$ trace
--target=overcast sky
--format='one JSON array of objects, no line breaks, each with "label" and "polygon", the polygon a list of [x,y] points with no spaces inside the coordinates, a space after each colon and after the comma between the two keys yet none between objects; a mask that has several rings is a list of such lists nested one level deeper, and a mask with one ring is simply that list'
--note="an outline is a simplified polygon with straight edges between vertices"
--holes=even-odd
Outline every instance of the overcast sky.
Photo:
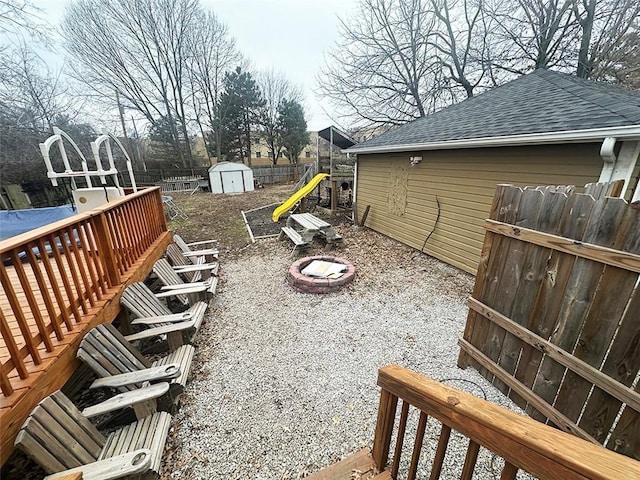
[{"label": "overcast sky", "polygon": [[[329,126],[332,122],[329,116],[324,112],[323,107],[329,109],[327,102],[320,102],[314,93],[316,86],[316,77],[324,61],[325,52],[335,43],[337,36],[338,16],[343,18],[355,8],[357,0],[200,0],[203,6],[214,11],[220,20],[227,24],[230,34],[236,38],[239,49],[252,63],[257,70],[272,68],[285,74],[289,80],[303,89],[309,129],[316,130]],[[52,25],[57,25],[64,14],[64,7],[67,1],[61,0],[33,0],[34,4],[43,11],[43,15]]]}]

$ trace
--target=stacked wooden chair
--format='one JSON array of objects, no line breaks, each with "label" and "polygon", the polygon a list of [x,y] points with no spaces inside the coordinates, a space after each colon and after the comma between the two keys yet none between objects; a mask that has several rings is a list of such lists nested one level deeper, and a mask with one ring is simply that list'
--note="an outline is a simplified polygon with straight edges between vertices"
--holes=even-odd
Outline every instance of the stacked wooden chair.
[{"label": "stacked wooden chair", "polygon": [[[208,242],[187,243],[175,234],[174,243],[167,250],[167,259],[161,259],[153,266],[153,274],[163,285],[156,294],[143,282],[133,283],[122,292],[121,303],[127,313],[130,327],[139,331],[125,336],[111,324],[102,324],[88,332],[79,346],[77,356],[93,370],[98,378],[91,384],[90,389],[108,388],[118,393],[102,403],[85,408],[82,412],[59,390],[41,401],[24,423],[15,441],[16,446],[27,453],[49,474],[48,478],[74,478],[74,474],[81,473],[83,479],[106,479],[145,475],[156,477],[160,475],[161,460],[171,421],[171,413],[175,411],[180,394],[184,392],[195,351],[192,344],[204,320],[211,297],[215,294],[218,278],[218,251]],[[104,436],[89,419],[131,407],[137,420]],[[164,345],[167,351],[150,362],[136,346],[143,346],[150,341],[155,345]],[[166,303],[173,298],[178,302]]]},{"label": "stacked wooden chair", "polygon": [[109,387],[125,392],[148,386],[151,382],[168,381],[170,386],[169,392],[161,408],[171,410],[178,396],[184,391],[191,365],[196,349],[191,345],[183,345],[168,354],[152,362],[148,361],[138,350],[134,348],[112,324],[103,324],[94,328],[86,334],[79,347],[77,356],[93,370],[99,378],[89,388]]},{"label": "stacked wooden chair", "polygon": [[[15,441],[16,446],[24,451],[40,465],[49,475],[47,479],[60,478],[81,471],[83,480],[120,478],[125,476],[152,472],[159,476],[162,456],[172,416],[165,412],[157,412],[149,415],[106,436],[100,433],[88,418],[91,414],[104,413],[109,409],[103,408],[80,412],[62,392],[58,391],[47,397],[38,404],[23,425]],[[120,405],[115,402],[110,402],[117,407],[131,402],[120,397]],[[164,383],[155,388],[159,391],[168,389],[168,384]],[[131,397],[140,396],[138,391],[128,392]]]},{"label": "stacked wooden chair", "polygon": [[[131,285],[124,291],[121,300],[121,305],[125,307],[134,319],[130,322],[133,326],[138,325],[151,328],[146,328],[137,333],[124,337],[131,342],[155,337],[159,334],[166,334],[170,349],[174,350],[183,344],[183,339],[188,343],[192,342],[201,326],[209,304],[202,301],[198,301],[191,305],[186,311],[179,313],[173,313],[142,281]],[[171,296],[176,294],[170,291]]]},{"label": "stacked wooden chair", "polygon": [[181,249],[176,244],[172,243],[166,248],[166,256],[168,260],[175,272],[184,277],[187,282],[196,282],[202,280],[206,280],[212,276],[217,276],[218,270],[218,262],[216,261],[209,263],[205,262],[204,256],[197,257],[192,261],[189,257],[185,257]]},{"label": "stacked wooden chair", "polygon": [[210,276],[206,280],[192,281],[184,281],[169,263],[166,259],[160,259],[153,265],[153,272],[163,285],[160,293],[156,295],[159,299],[170,296],[175,296],[183,305],[188,306],[204,298],[209,295],[213,296],[216,290],[218,281],[217,276]]},{"label": "stacked wooden chair", "polygon": [[218,242],[214,240],[199,241],[201,242],[186,243],[179,235],[174,234],[173,239],[174,243],[179,247],[185,257],[189,259],[193,264],[197,264],[200,262],[199,258],[203,257],[206,262],[212,263],[218,259],[219,251],[215,246]]}]

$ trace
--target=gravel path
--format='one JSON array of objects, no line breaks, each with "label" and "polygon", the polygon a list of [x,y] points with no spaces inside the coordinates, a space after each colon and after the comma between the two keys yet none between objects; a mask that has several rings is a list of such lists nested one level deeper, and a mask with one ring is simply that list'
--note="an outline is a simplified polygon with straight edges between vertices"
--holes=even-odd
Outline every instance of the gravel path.
[{"label": "gravel path", "polygon": [[[180,411],[175,418],[164,470],[166,479],[228,479],[243,478],[276,479],[301,478],[372,443],[379,393],[376,383],[377,368],[394,362],[510,408],[512,404],[473,370],[457,369],[457,339],[461,336],[468,310],[464,303],[474,282],[472,277],[370,231],[346,231],[345,249],[338,254],[355,263],[357,280],[337,294],[317,296],[294,292],[284,281],[286,270],[293,260],[285,243],[270,239],[250,247],[241,258],[222,262],[222,280],[211,308],[211,316],[201,331],[191,377]],[[477,464],[477,478],[497,478],[491,456],[483,455]],[[460,469],[463,443],[452,447],[447,459],[450,468]],[[431,444],[436,430],[429,429],[424,444]]]}]

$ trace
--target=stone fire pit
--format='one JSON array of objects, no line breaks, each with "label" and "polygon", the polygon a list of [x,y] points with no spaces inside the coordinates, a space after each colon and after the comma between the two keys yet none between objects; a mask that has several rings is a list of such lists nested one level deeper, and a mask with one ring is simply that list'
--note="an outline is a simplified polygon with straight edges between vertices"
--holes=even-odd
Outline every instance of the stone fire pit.
[{"label": "stone fire pit", "polygon": [[[355,274],[355,267],[348,261],[342,258],[329,256],[312,256],[302,258],[292,264],[288,271],[287,278],[288,283],[296,290],[303,293],[325,294],[337,291],[345,285],[353,281]],[[342,276],[338,278],[320,278],[306,275],[301,272],[315,260],[318,260],[345,265],[347,267]]]}]

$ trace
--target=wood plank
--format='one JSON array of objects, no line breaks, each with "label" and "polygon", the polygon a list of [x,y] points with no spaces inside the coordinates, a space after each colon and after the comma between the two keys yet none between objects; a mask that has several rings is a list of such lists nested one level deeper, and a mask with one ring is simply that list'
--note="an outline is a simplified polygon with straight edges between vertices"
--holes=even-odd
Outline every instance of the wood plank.
[{"label": "wood plank", "polygon": [[[553,328],[562,303],[563,293],[566,288],[576,257],[556,250],[551,250],[543,278],[527,323],[527,329],[545,339],[549,339],[553,332]],[[586,224],[585,218],[588,218],[594,203],[592,197],[585,195],[571,195],[568,199],[561,202],[556,198],[556,202],[564,203],[557,231],[560,235],[572,238],[582,238]],[[525,344],[515,374],[516,379],[529,387],[533,386],[543,354]],[[516,393],[511,396],[521,408],[525,408],[526,404]],[[540,420],[545,418],[530,407],[526,412]],[[560,194],[550,194],[551,197],[556,197]]]},{"label": "wood plank", "polygon": [[428,417],[426,413],[421,411],[418,422],[411,459],[407,476],[407,480],[415,480],[417,471],[418,464],[422,448]]},{"label": "wood plank", "polygon": [[[500,308],[501,301],[508,298],[504,291],[505,288],[514,288],[513,279],[510,284],[504,279],[515,274],[518,260],[522,253],[520,249],[524,244],[504,236],[493,239],[493,241],[487,273],[489,277],[484,283],[483,291],[479,297],[484,304]],[[515,223],[523,190],[517,187],[510,186],[505,188],[504,194],[498,212],[498,220],[508,223]],[[491,340],[501,341],[501,336],[497,338],[499,334],[489,322],[480,317],[475,320],[480,323],[475,327],[470,340],[472,344],[478,346],[485,351],[491,349]],[[479,373],[490,381],[493,380],[490,373],[483,365],[477,364],[475,366]],[[512,252],[512,247],[515,247],[515,252]]]},{"label": "wood plank", "polygon": [[45,480],[57,480],[78,479],[105,480],[139,474],[148,470],[151,465],[152,455],[150,449],[139,449],[118,456],[112,457],[106,459],[45,477]]},{"label": "wood plank", "polygon": [[90,418],[127,407],[132,407],[140,403],[156,399],[163,395],[169,391],[169,383],[165,382],[161,382],[144,388],[141,388],[118,394],[98,404],[86,408],[81,412],[86,418]]},{"label": "wood plank", "polygon": [[97,379],[91,384],[90,388],[117,387],[134,384],[140,384],[151,381],[164,380],[171,380],[181,375],[180,364],[172,363],[172,364],[147,368],[148,369],[134,371]]},{"label": "wood plank", "polygon": [[[503,270],[498,278],[497,293],[492,308],[512,318],[512,312],[520,302],[527,285],[524,267],[535,246],[515,241],[507,241],[503,248],[507,249]],[[515,366],[519,353],[520,344],[513,336],[510,340],[505,331],[491,322],[485,343],[480,345],[480,350],[497,363],[502,356],[503,364],[507,362],[508,355],[512,355],[511,363]],[[538,226],[544,196],[542,192],[532,189],[525,189],[521,195],[513,223],[519,226],[534,228]],[[503,393],[508,394],[508,387],[498,379],[488,379]],[[521,311],[516,311],[516,318],[518,322],[524,322]],[[505,341],[508,342],[507,351],[503,350]]]},{"label": "wood plank", "polygon": [[[489,231],[511,238],[519,239],[525,242],[532,243],[544,247],[550,248],[591,260],[635,272],[640,274],[640,255],[621,251],[585,241],[582,242],[550,234],[538,232],[534,230],[519,227],[487,219],[484,227]],[[617,199],[623,202],[625,200]]]},{"label": "wood plank", "polygon": [[[623,454],[640,461],[640,412],[631,408],[625,408],[621,415],[619,420],[607,443],[607,448],[619,453]],[[640,382],[634,390],[640,394]]]},{"label": "wood plank", "polygon": [[383,390],[381,393],[380,399],[372,452],[372,456],[375,463],[376,468],[380,471],[384,470],[387,463],[394,421],[398,398],[388,392]]},{"label": "wood plank", "polygon": [[[484,289],[484,285],[487,280],[490,256],[492,250],[493,242],[497,235],[488,232],[485,236],[479,263],[472,297],[477,298],[481,298]],[[476,324],[482,321],[478,317],[477,312],[469,311],[467,318],[463,338],[471,341],[472,336],[476,334],[476,329],[481,328]],[[489,215],[490,218],[494,219],[498,218],[498,213],[507,185],[497,185],[493,201]],[[461,350],[458,358],[457,365],[461,368],[465,368],[470,365],[471,359]]]},{"label": "wood plank", "polygon": [[392,466],[391,471],[391,475],[393,478],[397,477],[398,472],[401,458],[402,450],[406,428],[408,416],[409,404],[404,401],[402,403],[400,420],[399,422],[395,446]]},{"label": "wood plank", "polygon": [[438,438],[438,444],[435,453],[429,480],[438,480],[440,477],[445,456],[451,432],[451,427],[445,424],[442,424],[440,434]]},{"label": "wood plank", "polygon": [[[527,246],[517,289],[509,317],[518,324],[523,325],[527,324],[538,297],[538,292],[546,272],[547,264],[551,250],[543,248],[531,244]],[[566,194],[561,193],[556,194],[558,187],[547,187],[538,189],[542,196],[534,199],[532,207],[539,202],[536,215],[519,222],[519,226],[534,228],[538,231],[556,233],[567,198]],[[498,359],[498,364],[506,371],[513,374],[521,357],[525,344],[517,337],[507,332]],[[504,393],[509,395],[514,401],[522,407],[527,403],[514,392],[508,392],[503,383],[497,387]],[[528,194],[527,188],[523,194]]]},{"label": "wood plank", "polygon": [[364,449],[334,464],[306,477],[309,480],[351,480],[356,472],[360,472],[361,480],[367,480],[371,478],[375,475],[375,464],[369,449]]}]

